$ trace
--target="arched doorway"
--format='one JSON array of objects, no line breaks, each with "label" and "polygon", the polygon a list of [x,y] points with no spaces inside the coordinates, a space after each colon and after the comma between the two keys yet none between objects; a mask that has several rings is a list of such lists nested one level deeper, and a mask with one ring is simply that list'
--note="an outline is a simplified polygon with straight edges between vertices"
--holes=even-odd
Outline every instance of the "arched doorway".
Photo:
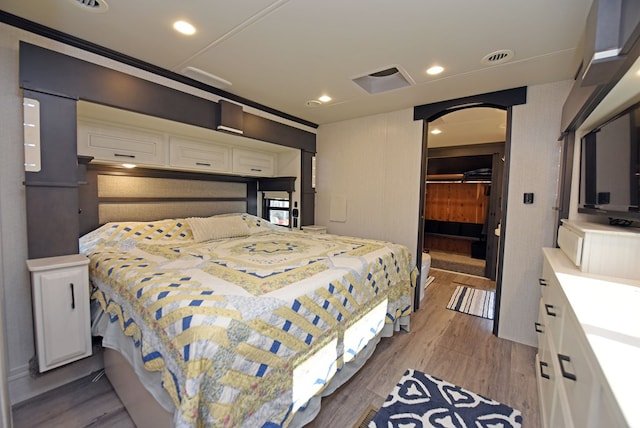
[{"label": "arched doorway", "polygon": [[[422,177],[426,177],[428,145],[428,124],[449,113],[466,108],[477,107],[490,107],[505,110],[507,114],[504,169],[502,191],[503,197],[501,201],[502,212],[500,221],[502,230],[505,230],[507,219],[506,208],[507,204],[510,139],[511,131],[511,115],[513,106],[526,103],[527,87],[522,87],[513,89],[477,95],[418,106],[414,107],[414,120],[423,120],[423,133],[421,183],[420,210],[419,216],[421,220],[418,229],[418,237],[417,262],[419,267],[422,260],[422,251],[424,240],[424,198],[426,182]],[[499,245],[497,259],[496,294],[496,300],[493,333],[497,335],[499,323],[500,303],[502,279],[502,263],[504,251],[504,245]],[[419,290],[414,298],[414,307],[419,309]],[[504,232],[501,237],[502,242],[506,239]]]},{"label": "arched doorway", "polygon": [[499,240],[498,233],[500,227],[502,188],[504,165],[504,149],[506,137],[506,110],[479,106],[455,111],[428,123],[426,183],[424,210],[425,228],[423,250],[431,255],[431,267],[488,278],[495,281]]}]

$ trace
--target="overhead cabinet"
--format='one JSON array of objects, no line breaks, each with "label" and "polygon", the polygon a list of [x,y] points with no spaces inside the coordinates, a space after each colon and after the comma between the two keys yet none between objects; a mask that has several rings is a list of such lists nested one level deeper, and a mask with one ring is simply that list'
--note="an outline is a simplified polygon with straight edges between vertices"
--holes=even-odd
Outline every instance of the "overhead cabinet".
[{"label": "overhead cabinet", "polygon": [[274,176],[276,165],[276,158],[274,153],[255,151],[237,148],[233,148],[233,173],[242,175],[261,176]]},{"label": "overhead cabinet", "polygon": [[164,134],[130,128],[118,127],[96,122],[80,122],[78,129],[78,155],[91,156],[97,160],[140,165],[161,166],[167,164],[167,145]]},{"label": "overhead cabinet", "polygon": [[93,157],[95,161],[124,164],[129,163],[137,165],[216,173],[222,173],[246,176],[271,177],[276,174],[277,157],[276,153],[214,142],[187,138],[140,128],[128,127],[102,122],[83,119],[79,121],[77,150],[79,155]]},{"label": "overhead cabinet", "polygon": [[187,169],[226,173],[231,172],[231,147],[207,142],[189,140],[171,136],[169,142],[169,162],[171,166],[189,168]]}]

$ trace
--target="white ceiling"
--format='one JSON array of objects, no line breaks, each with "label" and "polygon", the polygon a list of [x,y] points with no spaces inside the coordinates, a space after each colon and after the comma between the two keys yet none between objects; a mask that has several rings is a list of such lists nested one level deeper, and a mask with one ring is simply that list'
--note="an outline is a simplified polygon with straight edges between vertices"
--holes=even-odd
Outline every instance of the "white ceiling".
[{"label": "white ceiling", "polygon": [[[77,6],[78,0],[50,0],[44,1],[0,0],[0,9],[7,12],[178,73],[188,66],[195,67],[231,82],[228,92],[317,124],[327,123],[481,93],[572,78],[577,69],[581,54],[579,46],[591,0],[292,0],[214,0],[186,1],[164,0],[105,0],[109,7],[105,13],[91,13]],[[407,88],[371,95],[352,82],[353,78],[389,67],[395,65],[405,71],[414,84]],[[511,49],[515,54],[513,61],[488,67],[480,62],[486,54],[501,49]],[[182,36],[171,28],[176,19],[188,20],[198,29],[194,36]],[[334,100],[316,108],[307,107],[304,102],[328,94]],[[424,71],[434,63],[446,68],[437,78],[427,75]]]}]

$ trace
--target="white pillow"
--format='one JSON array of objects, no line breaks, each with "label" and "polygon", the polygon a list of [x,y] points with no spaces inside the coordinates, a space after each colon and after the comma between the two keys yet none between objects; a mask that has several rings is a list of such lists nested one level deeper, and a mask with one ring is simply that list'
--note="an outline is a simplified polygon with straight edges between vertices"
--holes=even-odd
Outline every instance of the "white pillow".
[{"label": "white pillow", "polygon": [[240,216],[215,216],[211,217],[197,217],[187,218],[186,220],[191,228],[195,242],[200,242],[218,239],[244,236],[248,236],[250,232],[248,225]]}]

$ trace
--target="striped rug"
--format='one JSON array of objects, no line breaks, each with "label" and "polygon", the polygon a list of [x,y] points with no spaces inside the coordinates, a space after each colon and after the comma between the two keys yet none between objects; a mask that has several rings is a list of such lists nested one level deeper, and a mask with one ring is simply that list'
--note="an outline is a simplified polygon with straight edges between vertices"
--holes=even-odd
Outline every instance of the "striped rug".
[{"label": "striped rug", "polygon": [[490,290],[483,290],[465,286],[457,286],[447,306],[448,309],[489,319],[494,319],[495,292]]}]

